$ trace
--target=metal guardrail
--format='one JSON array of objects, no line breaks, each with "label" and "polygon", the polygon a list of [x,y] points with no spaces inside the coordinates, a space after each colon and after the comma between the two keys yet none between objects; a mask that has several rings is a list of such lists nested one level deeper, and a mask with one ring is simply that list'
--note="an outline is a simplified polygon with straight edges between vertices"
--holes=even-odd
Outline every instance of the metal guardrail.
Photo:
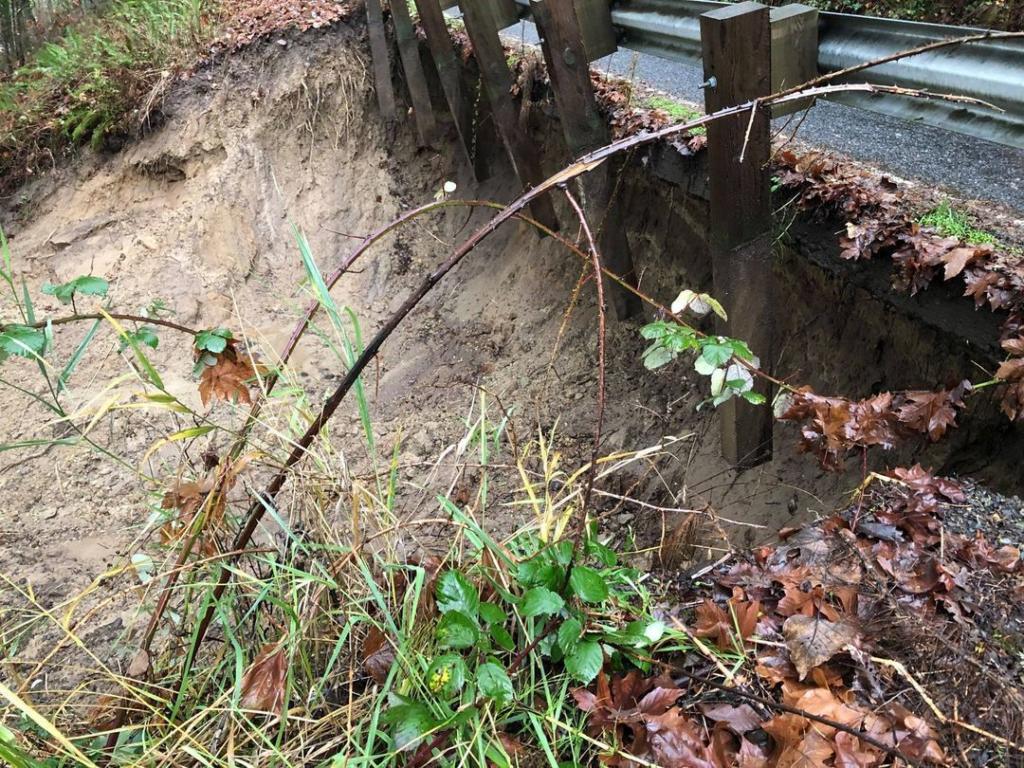
[{"label": "metal guardrail", "polygon": [[[830,98],[860,108],[971,135],[1024,150],[1024,38],[985,41],[934,51],[859,72],[854,80],[968,96],[989,102],[1006,111],[998,112],[981,106],[871,94],[841,94]],[[932,42],[984,32],[980,29],[822,12],[819,16],[819,72],[831,72]],[[620,0],[612,5],[612,20],[620,35],[620,46],[667,59],[691,62],[702,58],[698,16],[728,4],[709,0]],[[530,0],[516,0],[526,6]]]}]

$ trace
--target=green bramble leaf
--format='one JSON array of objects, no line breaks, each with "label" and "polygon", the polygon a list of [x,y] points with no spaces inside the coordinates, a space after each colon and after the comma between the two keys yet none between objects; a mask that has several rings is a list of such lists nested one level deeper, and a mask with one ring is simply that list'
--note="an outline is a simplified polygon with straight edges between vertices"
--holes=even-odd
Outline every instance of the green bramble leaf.
[{"label": "green bramble leaf", "polygon": [[106,296],[109,285],[104,278],[88,275],[77,277],[70,281],[60,284],[44,283],[41,290],[45,294],[54,296],[63,304],[70,304],[75,294],[99,296]]},{"label": "green bramble leaf", "polygon": [[47,346],[46,333],[44,329],[23,325],[13,324],[5,327],[0,335],[0,349],[5,357],[9,355],[15,355],[32,359],[43,355]]},{"label": "green bramble leaf", "polygon": [[721,366],[729,361],[733,354],[733,349],[729,345],[712,340],[706,340],[701,346],[701,354],[700,359],[704,361],[709,367],[716,368]]},{"label": "green bramble leaf", "polygon": [[384,716],[384,720],[393,726],[392,737],[396,751],[408,751],[416,748],[424,735],[439,724],[425,705],[417,702],[410,702],[391,706]]},{"label": "green bramble leaf", "polygon": [[130,331],[120,339],[120,347],[121,351],[125,350],[130,344],[132,339],[139,344],[147,346],[153,349],[157,349],[159,345],[159,338],[154,327],[144,325],[134,331]]},{"label": "green bramble leaf", "polygon": [[571,655],[575,650],[581,638],[582,632],[582,626],[579,620],[575,618],[571,618],[561,624],[558,630],[557,637],[558,644],[565,656]]},{"label": "green bramble leaf", "polygon": [[490,635],[495,644],[502,649],[506,651],[512,651],[516,648],[514,640],[509,632],[501,625],[495,624],[490,627]]},{"label": "green bramble leaf", "polygon": [[562,597],[545,587],[536,587],[526,592],[520,603],[520,610],[524,618],[555,614],[564,607],[564,601]]},{"label": "green bramble leaf", "polygon": [[564,569],[547,561],[541,557],[536,557],[519,563],[517,567],[517,580],[520,585],[528,588],[540,586],[551,588],[558,588],[564,577]]},{"label": "green bramble leaf", "polygon": [[652,340],[661,339],[671,331],[672,324],[662,321],[656,321],[641,327],[640,332],[642,338]]},{"label": "green bramble leaf", "polygon": [[195,336],[194,345],[196,350],[201,352],[205,351],[216,355],[222,353],[226,348],[229,341],[233,339],[232,333],[229,329],[221,328],[209,329],[199,331]]},{"label": "green bramble leaf", "polygon": [[565,658],[565,668],[573,678],[585,685],[590,683],[600,671],[603,665],[603,653],[598,642],[590,640],[586,640],[578,643],[576,647],[571,654],[567,654]]},{"label": "green bramble leaf", "polygon": [[732,351],[735,356],[743,360],[750,362],[755,360],[753,353],[744,341],[736,339],[728,338],[723,341]]},{"label": "green bramble leaf", "polygon": [[476,674],[478,687],[482,695],[492,698],[500,704],[511,700],[513,696],[513,689],[511,681],[504,669],[496,663],[487,662],[477,667]]},{"label": "green bramble leaf", "polygon": [[609,595],[608,587],[603,577],[595,570],[586,566],[577,566],[572,569],[570,576],[570,585],[574,593],[583,601],[589,603],[600,603],[606,601]]},{"label": "green bramble leaf", "polygon": [[470,618],[476,618],[479,608],[479,595],[476,587],[461,573],[454,571],[444,571],[437,580],[435,591],[437,606],[442,613],[458,611]]},{"label": "green bramble leaf", "polygon": [[477,643],[479,636],[479,630],[470,618],[457,611],[452,611],[443,615],[438,624],[436,630],[437,640],[442,647],[457,649],[464,649],[472,647]]},{"label": "green bramble leaf", "polygon": [[544,552],[560,565],[567,566],[573,561],[574,549],[574,542],[569,539],[563,539],[553,544]]},{"label": "green bramble leaf", "polygon": [[462,689],[466,681],[467,669],[464,659],[457,654],[446,654],[436,658],[431,664],[427,673],[427,686],[431,692],[449,698],[453,696]]},{"label": "green bramble leaf", "polygon": [[649,370],[655,370],[666,365],[674,360],[677,354],[668,348],[659,343],[648,348],[643,354],[642,361],[644,366]]},{"label": "green bramble leaf", "polygon": [[496,604],[488,602],[484,602],[479,605],[479,615],[482,620],[488,624],[503,624],[507,619],[507,615],[506,611]]}]

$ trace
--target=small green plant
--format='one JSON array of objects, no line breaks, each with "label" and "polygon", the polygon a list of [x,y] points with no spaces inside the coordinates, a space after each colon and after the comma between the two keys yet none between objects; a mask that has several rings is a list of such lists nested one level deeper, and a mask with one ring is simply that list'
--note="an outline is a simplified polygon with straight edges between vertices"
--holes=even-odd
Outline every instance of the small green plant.
[{"label": "small green plant", "polygon": [[[698,109],[686,104],[661,95],[653,95],[646,98],[643,103],[646,108],[659,110],[667,113],[673,122],[688,122],[700,117],[702,113]],[[703,126],[699,126],[691,131],[695,134],[705,134],[707,129]]]},{"label": "small green plant", "polygon": [[[734,397],[740,397],[755,405],[763,404],[766,397],[754,391],[753,371],[761,364],[745,342],[728,337],[702,334],[693,327],[670,320],[658,320],[641,327],[641,336],[651,342],[642,355],[643,364],[650,370],[655,370],[668,364],[685,352],[696,352],[694,370],[710,379],[711,397],[709,401],[715,407]],[[713,312],[723,319],[728,319],[725,311],[719,302],[707,294],[684,289],[673,303],[671,309],[674,314],[689,311],[700,316]]]},{"label": "small green plant", "polygon": [[566,538],[545,544],[533,531],[520,534],[500,548],[489,544],[481,528],[471,536],[483,544],[467,562],[437,574],[433,592],[438,617],[409,667],[413,672],[395,693],[385,717],[398,751],[415,750],[433,737],[481,759],[473,763],[508,766],[512,763],[501,736],[522,732],[536,715],[536,701],[548,701],[559,708],[570,686],[591,683],[602,669],[649,668],[645,660],[659,643],[683,639],[651,616],[649,601],[638,571],[620,564],[616,553],[597,539],[597,529],[592,525],[578,543]]},{"label": "small green plant", "polygon": [[977,228],[974,224],[970,215],[954,208],[949,201],[945,201],[937,207],[919,219],[920,226],[933,229],[947,237],[956,237],[970,245],[998,244],[998,238],[989,232]]},{"label": "small green plant", "polygon": [[30,58],[27,64],[0,83],[0,177],[4,188],[17,183],[36,164],[71,145],[88,143],[98,150],[109,135],[126,131],[128,118],[160,78],[201,51],[203,42],[213,34],[213,4],[208,0],[116,0],[89,11],[59,39],[42,45]]}]

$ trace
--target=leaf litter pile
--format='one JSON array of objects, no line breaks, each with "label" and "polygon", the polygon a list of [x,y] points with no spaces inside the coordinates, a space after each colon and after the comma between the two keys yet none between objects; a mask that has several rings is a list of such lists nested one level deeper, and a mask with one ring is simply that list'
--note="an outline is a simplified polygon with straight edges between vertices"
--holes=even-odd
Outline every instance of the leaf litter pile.
[{"label": "leaf litter pile", "polygon": [[886,176],[866,173],[817,151],[801,154],[785,149],[774,156],[780,186],[792,195],[798,208],[820,217],[834,217],[844,223],[844,233],[840,238],[841,258],[854,261],[888,257],[894,265],[892,285],[895,290],[915,295],[941,278],[944,283],[960,277],[964,285],[964,296],[973,300],[976,310],[985,307],[1004,314],[1000,345],[1009,358],[997,369],[995,377],[1003,382],[1001,408],[1010,421],[1024,420],[1024,261],[1017,252],[987,243],[972,244],[955,237],[946,237],[916,221],[898,191],[898,184]]},{"label": "leaf litter pile", "polygon": [[662,618],[694,637],[697,648],[672,664],[651,660],[650,674],[604,670],[594,685],[572,692],[593,737],[622,750],[604,755],[604,765],[617,766],[659,765],[668,768],[838,766],[853,768],[897,764],[1016,765],[1024,733],[1024,596],[1019,549],[960,524],[958,510],[971,507],[976,488],[933,476],[917,466],[870,478],[856,505],[810,526],[783,532],[783,542],[733,557],[670,588],[674,598],[660,609]]}]

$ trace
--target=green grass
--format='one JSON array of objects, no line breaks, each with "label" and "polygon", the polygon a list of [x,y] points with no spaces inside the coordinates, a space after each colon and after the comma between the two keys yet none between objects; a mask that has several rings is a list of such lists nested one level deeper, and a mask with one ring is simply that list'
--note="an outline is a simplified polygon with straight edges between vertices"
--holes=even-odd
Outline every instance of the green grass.
[{"label": "green grass", "polygon": [[991,233],[975,227],[970,215],[953,207],[949,201],[945,201],[933,210],[921,217],[919,221],[920,225],[934,230],[947,237],[956,237],[966,243],[974,245],[990,244],[995,245],[999,244],[998,238]]},{"label": "green grass", "polygon": [[[673,122],[686,122],[691,121],[701,116],[702,112],[686,104],[664,96],[656,95],[647,97],[642,101],[642,106],[648,109],[654,109],[666,112]],[[706,129],[701,125],[693,130],[694,135],[706,133]]]},{"label": "green grass", "polygon": [[140,119],[133,111],[140,107],[162,78],[184,63],[191,62],[214,32],[213,0],[114,0],[98,15],[90,16],[68,30],[61,39],[45,44],[34,54],[30,62],[0,84],[0,186],[6,191],[71,146],[88,142],[98,149],[108,136],[128,132]]},{"label": "green grass", "polygon": [[[265,404],[238,454],[226,450],[212,470],[198,454],[237,440],[247,411],[231,400],[197,411],[194,398],[164,390],[158,369],[189,370],[192,354],[167,358],[166,346],[125,345],[113,401],[95,399],[69,416],[53,377],[61,369],[69,402],[79,402],[74,368],[49,338],[80,325],[58,323],[37,333],[41,343],[0,358],[0,384],[21,392],[30,408],[44,408],[63,421],[90,425],[125,408],[144,413],[156,436],[144,459],[115,455],[121,440],[82,434],[78,442],[130,469],[148,495],[151,515],[133,531],[137,544],[94,585],[48,609],[19,574],[0,571],[0,764],[24,768],[93,768],[100,765],[232,768],[239,766],[334,768],[404,766],[421,746],[439,740],[434,765],[509,768],[515,765],[587,765],[620,747],[590,737],[570,690],[592,681],[602,667],[649,669],[649,656],[700,651],[685,633],[656,621],[644,577],[611,549],[595,524],[579,512],[590,468],[564,465],[553,429],[532,439],[513,441],[506,412],[483,391],[473,393],[458,442],[446,450],[427,479],[401,465],[402,436],[375,437],[367,394],[356,389],[346,417],[363,425],[362,437],[343,445],[325,429],[275,505],[268,505],[254,547],[231,562],[218,557],[241,522],[251,486],[283,462],[310,423],[314,398],[286,365]],[[332,298],[307,241],[296,229],[303,296],[316,299],[322,310],[310,340],[344,370],[363,347],[356,316]],[[137,604],[139,627],[147,622],[162,591],[170,595],[147,659],[150,670],[146,684],[125,677],[114,656],[132,658],[140,640],[133,628],[109,645],[90,634],[108,612]],[[26,323],[34,322],[33,287],[23,282],[0,230],[0,295]],[[32,658],[47,658],[51,642],[54,662],[89,683],[56,690],[27,689]],[[116,301],[95,276],[47,289],[68,299]],[[597,460],[595,483],[649,460],[649,449]],[[109,728],[89,712],[116,704],[133,712],[116,730],[113,754],[106,752]],[[211,635],[191,664],[184,664],[198,620],[213,605]],[[226,332],[195,332],[192,345],[209,352],[226,349]],[[228,563],[233,577],[219,602],[210,603],[221,563]],[[5,381],[7,371],[40,376],[39,393]],[[74,361],[97,354],[94,325],[71,356]],[[190,482],[208,483],[191,508],[182,502]],[[482,520],[514,519],[515,530],[497,533]],[[32,447],[66,444],[47,431]],[[459,493],[449,478],[472,478]],[[173,583],[167,578],[180,560],[185,565]],[[107,317],[122,339],[128,331]]]}]

